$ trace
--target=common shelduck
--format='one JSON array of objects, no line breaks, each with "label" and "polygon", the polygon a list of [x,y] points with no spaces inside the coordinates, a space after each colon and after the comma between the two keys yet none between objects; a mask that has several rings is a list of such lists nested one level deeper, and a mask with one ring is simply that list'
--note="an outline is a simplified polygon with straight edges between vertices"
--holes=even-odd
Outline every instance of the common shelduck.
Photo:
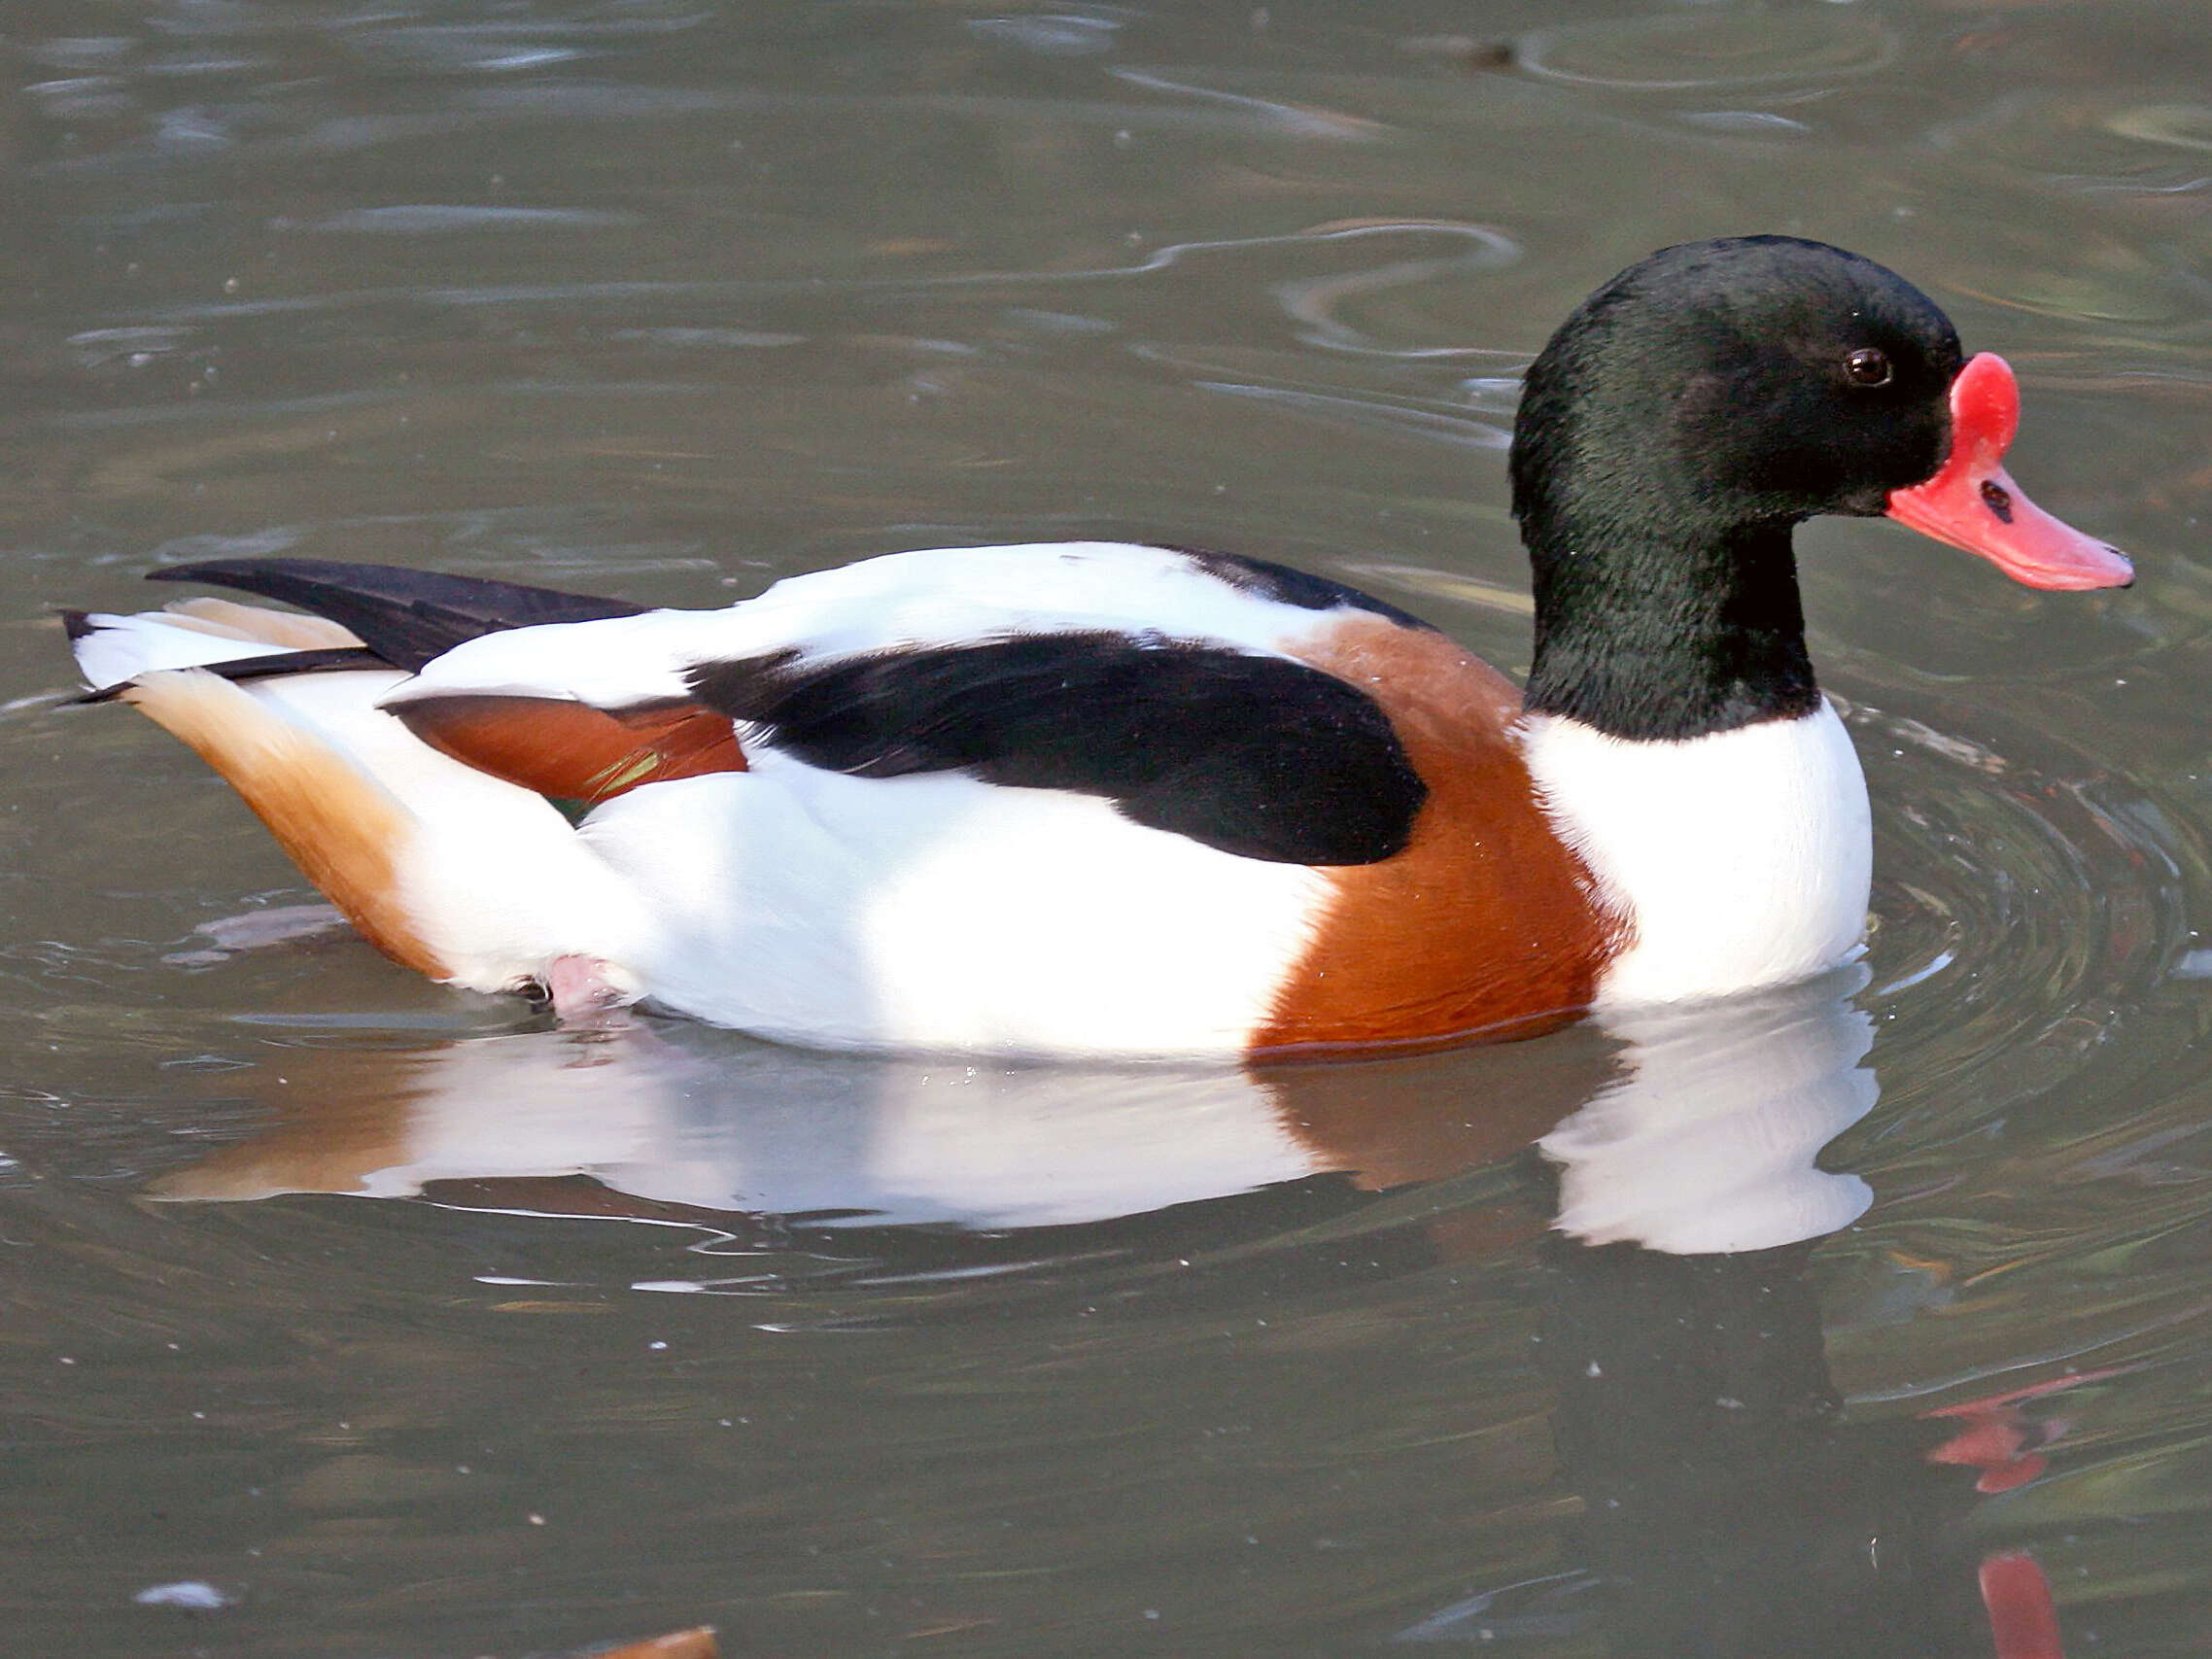
[{"label": "common shelduck", "polygon": [[929,549],[790,578],[722,610],[673,610],[414,570],[285,559],[210,562],[151,571],[294,603],[309,616],[199,598],[156,613],[68,617],[91,695],[128,700],[199,752],[234,786],[313,881],[387,954],[440,981],[487,991],[543,988],[566,1018],[637,1001],[779,1040],[826,1047],[1048,1055],[1230,1055],[1533,1033],[1591,1009],[1716,996],[1809,977],[1858,950],[1869,894],[1870,816],[1859,763],[1807,659],[1791,534],[1813,514],[1887,515],[2044,589],[2123,586],[2128,561],[2033,506],[2000,467],[2019,411],[2015,377],[1996,356],[1965,358],[1941,309],[1880,264],[1822,244],[1769,235],[1682,245],[1642,259],[1585,299],[1531,365],[1513,437],[1512,502],[1534,567],[1535,657],[1522,691],[1418,618],[1336,582],[1238,554],[1110,541]]}]

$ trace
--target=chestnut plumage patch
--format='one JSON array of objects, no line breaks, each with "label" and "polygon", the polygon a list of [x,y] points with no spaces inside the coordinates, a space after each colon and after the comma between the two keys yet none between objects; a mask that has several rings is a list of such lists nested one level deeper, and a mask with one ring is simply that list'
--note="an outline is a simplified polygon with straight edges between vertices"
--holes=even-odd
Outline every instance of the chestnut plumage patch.
[{"label": "chestnut plumage patch", "polygon": [[878,778],[952,771],[999,785],[1065,790],[1106,798],[1128,819],[1249,858],[1324,866],[1372,864],[1404,848],[1428,791],[1380,708],[1350,684],[1303,664],[1191,641],[1092,632],[1034,636],[957,646],[916,647],[815,664],[789,652],[698,665],[689,676],[698,701],[754,728],[756,739],[823,770]]},{"label": "chestnut plumage patch", "polygon": [[460,693],[405,699],[388,709],[424,743],[465,765],[553,798],[594,805],[645,783],[745,769],[728,719],[691,703],[647,705],[629,709],[604,710],[570,700],[514,695]]}]

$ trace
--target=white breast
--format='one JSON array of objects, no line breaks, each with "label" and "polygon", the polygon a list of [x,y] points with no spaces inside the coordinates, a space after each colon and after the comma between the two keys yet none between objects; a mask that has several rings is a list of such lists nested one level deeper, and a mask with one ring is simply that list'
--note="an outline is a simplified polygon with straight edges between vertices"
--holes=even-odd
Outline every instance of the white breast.
[{"label": "white breast", "polygon": [[1563,716],[1532,715],[1522,729],[1528,764],[1561,837],[1582,855],[1609,900],[1634,922],[1634,941],[1608,967],[1597,991],[1599,1006],[1621,1006],[1724,995],[1805,978],[1854,955],[1863,934],[1871,874],[1871,826],[1863,777],[1849,737],[1833,709],[1824,704],[1816,713],[1683,741],[1627,742]]}]

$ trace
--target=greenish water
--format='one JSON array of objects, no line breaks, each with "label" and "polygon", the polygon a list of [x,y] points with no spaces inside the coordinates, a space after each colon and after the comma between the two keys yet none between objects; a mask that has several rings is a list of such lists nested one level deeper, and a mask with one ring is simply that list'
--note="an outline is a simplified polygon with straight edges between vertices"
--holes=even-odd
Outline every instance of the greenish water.
[{"label": "greenish water", "polygon": [[[2046,1595],[2067,1656],[2212,1654],[2212,973],[2204,517],[2212,488],[2212,15],[2192,4],[1938,3],[990,6],[20,0],[7,10],[0,322],[8,465],[0,470],[0,1598],[11,1647],[35,1654],[523,1656],[711,1621],[728,1654],[1336,1654],[1391,1647],[1646,1658],[2047,1654]],[[1281,1074],[1015,1072],[805,1056],[666,1022],[605,1045],[410,979],[342,933],[234,950],[203,925],[313,898],[227,791],[140,719],[55,707],[70,681],[49,606],[128,607],[157,563],[248,551],[405,563],[692,605],[894,546],[1096,535],[1221,545],[1327,570],[1426,613],[1508,670],[1526,665],[1524,571],[1505,513],[1503,444],[1520,366],[1581,292],[1658,244],[1748,229],[1818,235],[1893,264],[2022,373],[2027,416],[2013,470],[2043,503],[2137,556],[2134,591],[2046,598],[1883,524],[1820,524],[1802,537],[1815,653],[1866,758],[1880,841],[1871,971],[1728,1014],[1469,1054]],[[134,1602],[179,1582],[212,1586],[212,1610]]]}]

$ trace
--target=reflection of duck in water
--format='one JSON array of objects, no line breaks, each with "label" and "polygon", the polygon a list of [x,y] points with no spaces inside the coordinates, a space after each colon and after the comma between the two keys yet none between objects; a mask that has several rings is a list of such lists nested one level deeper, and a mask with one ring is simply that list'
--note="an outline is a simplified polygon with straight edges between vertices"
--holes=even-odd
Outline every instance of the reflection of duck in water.
[{"label": "reflection of duck in water", "polygon": [[1589,1095],[1619,1064],[1612,1047],[1591,1032],[1540,1044],[1388,1060],[1257,1068],[1035,1066],[830,1054],[766,1045],[703,1027],[670,1022],[620,1028],[595,1041],[544,1030],[411,1051],[287,1050],[276,1123],[260,1135],[165,1178],[162,1196],[240,1199],[300,1191],[439,1198],[490,1207],[696,1219],[710,1227],[750,1215],[861,1226],[953,1225],[972,1229],[1082,1226],[1322,1176],[1371,1191],[1442,1176],[1516,1154]]},{"label": "reflection of duck in water", "polygon": [[[1134,1249],[1168,1252],[1253,1188],[1336,1182],[1335,1202],[1500,1161],[1538,1137],[1557,1175],[1558,1228],[1539,1242],[1540,1358],[1557,1396],[1554,1434],[1568,1486],[1582,1498],[1578,1569],[1449,1607],[1402,1634],[1446,1642],[1603,1630],[1622,1659],[1773,1659],[1774,1655],[1971,1654],[2057,1659],[2049,1590],[2031,1557],[1980,1549],[1968,1526],[1978,1500],[2037,1473],[2045,1412],[2031,1388],[1910,1418],[1849,1418],[1829,1379],[1807,1264],[1819,1237],[1855,1220],[1870,1200],[1863,1182],[1815,1166],[1819,1148],[1872,1106],[1868,1019],[1848,1001],[1858,972],[1735,1006],[1619,1020],[1608,1039],[1589,1026],[1535,1044],[1356,1065],[1217,1071],[951,1065],[803,1054],[687,1025],[631,1029],[595,1044],[549,1031],[400,1054],[287,1050],[286,1123],[165,1180],[169,1198],[241,1198],[300,1190],[428,1196],[469,1207],[675,1222],[728,1234],[828,1239],[866,1227],[869,1254],[893,1230],[1073,1228],[940,1246],[956,1273],[996,1257],[1033,1266],[1082,1255],[1117,1218],[1173,1208],[1186,1221],[1150,1229]],[[1464,1212],[1406,1244],[1427,1260],[1526,1253],[1541,1219],[1514,1207],[1469,1226]]]},{"label": "reflection of duck in water", "polygon": [[[1818,513],[1886,514],[2043,588],[2101,588],[2128,580],[2126,560],[2034,509],[2000,468],[2019,407],[2012,372],[1995,357],[1964,358],[1952,323],[1922,294],[1873,262],[1814,243],[1765,236],[1672,248],[1621,273],[1571,316],[1531,368],[1513,443],[1514,502],[1534,565],[1536,642],[1525,694],[1410,615],[1336,583],[1239,556],[1097,542],[911,552],[793,578],[720,612],[676,611],[402,570],[278,559],[159,570],[304,605],[313,618],[202,599],[177,612],[72,618],[81,668],[190,743],[235,784],[314,880],[387,953],[438,979],[492,991],[543,984],[564,1015],[635,999],[774,1038],[838,1048],[1102,1056],[1212,1055],[1530,1031],[1588,1008],[1722,995],[1801,979],[1849,957],[1862,932],[1871,849],[1859,763],[1809,665],[1790,536]],[[547,797],[589,809],[574,825]]]},{"label": "reflection of duck in water", "polygon": [[1828,1374],[1819,1309],[1806,1270],[1819,1238],[1854,1222],[1872,1198],[1858,1178],[1817,1170],[1814,1155],[1874,1103],[1877,1082],[1860,1063],[1872,1036],[1866,1016],[1843,1000],[1777,999],[1727,1024],[1651,1015],[1622,1028],[1639,1067],[1542,1141],[1561,1182],[1558,1230],[1543,1243],[1539,1360],[1557,1394],[1553,1434],[1569,1480],[1581,1497],[1581,1570],[1474,1598],[1401,1634],[1414,1641],[1478,1641],[1511,1652],[1513,1636],[1601,1627],[1616,1659],[1866,1659],[1867,1655],[2062,1659],[2049,1583],[2031,1554],[1987,1550],[1972,1535],[1976,1500],[2032,1479],[2059,1427],[2038,1421],[2032,1400],[2091,1379],[2069,1376],[1909,1417],[1851,1421]]}]

